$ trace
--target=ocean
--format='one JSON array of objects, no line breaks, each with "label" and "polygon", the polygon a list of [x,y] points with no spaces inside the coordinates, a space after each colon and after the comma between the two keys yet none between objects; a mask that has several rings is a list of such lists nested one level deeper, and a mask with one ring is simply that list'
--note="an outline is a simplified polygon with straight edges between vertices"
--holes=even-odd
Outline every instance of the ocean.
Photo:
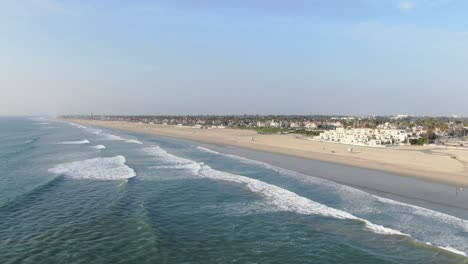
[{"label": "ocean", "polygon": [[[0,121],[0,263],[468,263],[468,221],[462,217],[391,199],[321,178],[319,174],[312,176],[246,157],[222,152],[217,148],[188,141],[131,133],[117,130],[86,126],[44,118],[3,117]],[[342,167],[341,174],[346,175],[346,167]]]}]

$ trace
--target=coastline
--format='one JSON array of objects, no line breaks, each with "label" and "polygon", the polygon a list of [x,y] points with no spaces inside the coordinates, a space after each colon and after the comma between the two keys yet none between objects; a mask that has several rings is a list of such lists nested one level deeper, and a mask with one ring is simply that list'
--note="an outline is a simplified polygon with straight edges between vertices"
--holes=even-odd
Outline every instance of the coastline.
[{"label": "coastline", "polygon": [[[355,188],[377,196],[408,204],[414,205],[455,216],[462,219],[468,220],[468,192],[464,191],[456,195],[455,188],[452,186],[432,181],[428,181],[414,177],[407,177],[380,171],[352,166],[326,162],[261,151],[231,146],[219,146],[208,144],[200,144],[200,146],[228,155],[233,155],[265,163],[308,176],[319,178]],[[193,144],[193,141],[187,140]]]},{"label": "coastline", "polygon": [[[377,148],[312,141],[300,135],[261,135],[254,131],[225,128],[226,129],[199,129],[187,127],[133,123],[120,121],[102,121],[79,119],[65,119],[68,121],[82,124],[112,128],[158,136],[163,136],[186,139],[199,142],[217,145],[238,147],[307,159],[322,161],[385,172],[451,185],[457,187],[468,187],[468,151],[464,150],[438,148],[427,146],[413,146],[382,148]],[[349,147],[353,148],[353,152],[346,151]]]}]

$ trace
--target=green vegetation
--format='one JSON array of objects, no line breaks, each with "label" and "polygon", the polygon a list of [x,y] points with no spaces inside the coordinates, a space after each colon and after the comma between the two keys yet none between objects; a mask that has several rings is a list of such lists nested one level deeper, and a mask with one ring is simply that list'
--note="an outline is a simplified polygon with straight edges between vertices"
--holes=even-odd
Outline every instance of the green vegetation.
[{"label": "green vegetation", "polygon": [[281,133],[283,134],[287,133],[291,133],[292,129],[288,128],[281,128],[263,127],[237,127],[240,129],[245,129],[252,130],[256,131],[261,134],[276,134]]},{"label": "green vegetation", "polygon": [[427,138],[421,138],[417,139],[411,139],[409,140],[411,145],[421,145],[428,144],[429,142]]},{"label": "green vegetation", "polygon": [[410,144],[413,145],[421,145],[435,143],[433,142],[437,139],[437,135],[431,130],[427,130],[429,131],[422,137],[418,139],[410,139]]},{"label": "green vegetation", "polygon": [[261,134],[290,134],[292,133],[299,134],[307,136],[315,136],[319,135],[319,134],[324,131],[312,131],[302,130],[304,129],[299,130],[288,128],[283,128],[263,127],[253,127],[241,126],[236,128],[240,129],[253,130]]},{"label": "green vegetation", "polygon": [[317,136],[324,131],[314,130],[316,131],[300,130],[296,130],[294,133],[303,135],[308,136]]}]

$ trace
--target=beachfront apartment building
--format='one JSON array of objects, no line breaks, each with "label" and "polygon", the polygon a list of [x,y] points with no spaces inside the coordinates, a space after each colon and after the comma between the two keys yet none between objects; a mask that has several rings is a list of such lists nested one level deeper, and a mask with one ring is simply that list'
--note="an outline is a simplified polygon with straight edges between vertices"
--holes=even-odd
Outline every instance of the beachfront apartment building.
[{"label": "beachfront apartment building", "polygon": [[259,127],[283,128],[302,129],[311,130],[315,130],[319,127],[318,126],[316,122],[304,121],[294,121],[282,120],[278,120],[272,119],[274,120],[260,120],[253,123],[254,126]]},{"label": "beachfront apartment building", "polygon": [[312,138],[313,140],[346,144],[355,145],[375,146],[394,145],[405,144],[411,136],[411,132],[406,132],[406,130],[394,129],[376,129],[362,128],[352,129],[338,128],[335,130],[331,130],[323,132],[319,135]]}]

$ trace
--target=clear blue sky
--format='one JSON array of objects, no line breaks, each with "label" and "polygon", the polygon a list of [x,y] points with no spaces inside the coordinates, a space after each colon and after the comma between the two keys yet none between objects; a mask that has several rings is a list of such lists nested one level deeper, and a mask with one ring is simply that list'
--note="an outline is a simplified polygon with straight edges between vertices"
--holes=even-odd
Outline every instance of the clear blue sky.
[{"label": "clear blue sky", "polygon": [[468,0],[288,0],[163,0],[159,1],[139,0],[123,1],[97,0],[0,0],[0,115],[97,113],[110,114],[354,114],[468,115]]}]

